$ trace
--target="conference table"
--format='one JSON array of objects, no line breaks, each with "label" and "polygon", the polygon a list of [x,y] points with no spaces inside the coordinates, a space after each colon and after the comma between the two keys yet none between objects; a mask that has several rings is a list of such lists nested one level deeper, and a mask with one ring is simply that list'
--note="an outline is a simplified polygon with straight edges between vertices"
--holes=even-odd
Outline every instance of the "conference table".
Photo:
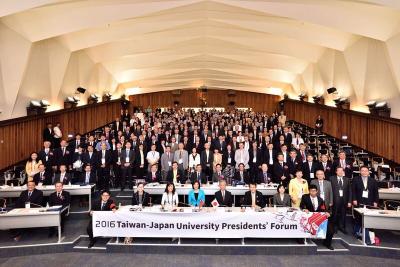
[{"label": "conference table", "polygon": [[138,237],[161,238],[242,238],[319,238],[324,239],[326,235],[327,221],[326,213],[307,213],[297,209],[278,207],[273,207],[261,209],[256,209],[249,207],[204,207],[200,209],[192,207],[169,207],[163,208],[158,204],[151,207],[131,206],[121,206],[115,211],[93,211],[92,223],[94,236],[115,237]]},{"label": "conference table", "polygon": [[[161,195],[164,193],[166,186],[165,184],[154,183],[150,183],[145,185],[144,190],[151,195]],[[271,196],[277,193],[277,188],[278,184],[258,184],[256,189],[266,196]],[[226,186],[226,190],[231,192],[233,196],[243,196],[249,189],[249,185],[239,185],[235,186]],[[177,195],[183,195],[185,200],[186,197],[192,189],[192,184],[175,184]],[[202,184],[201,188],[204,192],[206,196],[213,195],[219,190],[218,184],[216,183],[203,185]],[[134,191],[136,192],[137,187],[134,185]]]},{"label": "conference table", "polygon": [[53,227],[58,227],[58,243],[62,242],[61,241],[61,214],[67,207],[61,210],[61,206],[54,206],[47,208],[20,208],[11,210],[5,213],[0,213],[0,230],[18,229],[25,228]]},{"label": "conference table", "polygon": [[[88,185],[64,185],[62,190],[68,191],[72,197],[74,195],[86,196],[86,194],[89,198],[88,205],[89,205],[88,210],[79,212],[75,212],[71,211],[70,213],[79,213],[88,212],[91,210],[92,198],[92,194],[95,184],[90,184]],[[18,198],[22,191],[27,190],[27,186],[10,186],[0,186],[0,198]],[[48,196],[55,191],[55,185],[45,185],[47,186],[41,185],[43,186],[36,186],[36,189],[43,191],[43,196]]]},{"label": "conference table", "polygon": [[382,210],[362,208],[355,208],[354,210],[359,213],[362,217],[362,241],[365,246],[366,244],[365,239],[365,229],[368,228],[388,230],[400,230],[400,211],[394,210]]},{"label": "conference table", "polygon": [[400,200],[400,188],[396,187],[394,188],[383,188],[379,189],[379,197],[380,199],[389,200]]}]

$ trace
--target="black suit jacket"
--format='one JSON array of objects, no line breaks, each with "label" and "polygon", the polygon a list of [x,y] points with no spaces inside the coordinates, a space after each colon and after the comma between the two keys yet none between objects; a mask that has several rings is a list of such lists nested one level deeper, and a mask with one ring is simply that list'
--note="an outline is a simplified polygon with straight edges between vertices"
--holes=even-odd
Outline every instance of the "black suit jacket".
[{"label": "black suit jacket", "polygon": [[[146,192],[143,192],[142,205],[143,206],[149,206],[150,200],[150,194]],[[132,205],[139,205],[139,197],[137,192],[135,192],[132,197]]]},{"label": "black suit jacket", "polygon": [[[96,176],[96,172],[92,170],[90,173],[89,184],[95,184],[97,179]],[[86,183],[86,173],[85,171],[81,173],[79,179],[79,183],[84,184]]]},{"label": "black suit jacket", "polygon": [[[337,205],[341,202],[342,199],[342,205],[347,205],[347,203],[351,203],[352,199],[352,190],[349,179],[346,177],[342,177],[342,188],[339,184],[337,176],[336,175],[330,177],[331,184],[333,196],[333,208],[335,209]],[[343,190],[343,196],[341,199],[339,192],[340,189]]]},{"label": "black suit jacket", "polygon": [[[207,182],[206,175],[202,172],[200,172],[200,183],[202,184],[206,184]],[[197,177],[197,173],[196,171],[192,173],[191,172],[190,179],[192,183],[197,180],[198,180]]]},{"label": "black suit jacket", "polygon": [[297,156],[296,159],[294,161],[289,157],[287,160],[287,166],[288,164],[290,175],[291,173],[294,177],[295,175],[295,174],[298,169],[303,170],[302,162]]},{"label": "black suit jacket", "polygon": [[325,178],[328,180],[329,180],[331,176],[335,174],[335,172],[333,170],[333,165],[329,160],[326,165],[325,169],[324,170],[323,164],[322,162],[318,162],[318,170],[323,170],[325,174]]},{"label": "black suit jacket", "polygon": [[43,131],[43,141],[48,141],[52,142],[53,140],[53,135],[54,134],[53,130],[50,134],[50,130],[47,128],[46,127]]},{"label": "black suit jacket", "polygon": [[233,201],[233,197],[230,191],[225,190],[225,197],[223,200],[222,195],[222,194],[220,190],[216,192],[215,193],[215,198],[218,202],[220,206],[223,206],[232,207]]},{"label": "black suit jacket", "polygon": [[[268,149],[267,148],[264,152],[264,162],[268,164],[269,166],[270,164],[270,153]],[[277,155],[275,150],[272,150],[272,158],[273,164],[277,161],[276,158]]]},{"label": "black suit jacket", "polygon": [[[283,167],[278,163],[280,162],[275,162],[273,166],[273,178],[275,183],[282,184],[286,187],[287,187],[290,180],[290,175],[289,168],[287,164],[288,163],[283,163]],[[287,177],[283,180],[282,180],[281,176],[283,176]]]},{"label": "black suit jacket", "polygon": [[[34,204],[42,206],[43,202],[43,193],[41,190],[35,189],[32,192],[31,196],[32,197],[28,198],[28,190],[26,190],[22,191],[16,203],[16,207],[19,208],[24,208],[26,202],[34,203]],[[34,205],[31,207],[35,207]]]},{"label": "black suit jacket", "polygon": [[[256,183],[259,184],[263,183],[267,183],[267,182],[266,180],[265,182],[263,171],[261,171],[263,170],[259,171],[257,176]],[[271,181],[272,183],[273,179],[269,173],[265,174],[267,175],[267,180],[269,180],[270,183]]]},{"label": "black suit jacket", "polygon": [[263,157],[262,152],[260,149],[257,149],[256,154],[256,160],[255,164],[253,161],[254,155],[254,151],[255,150],[251,149],[249,151],[249,166],[253,168],[256,168],[261,165],[263,161]]},{"label": "black suit jacket", "polygon": [[[346,168],[344,169],[345,173],[345,176],[351,178],[352,176],[352,164],[351,160],[346,159],[345,161],[346,163]],[[335,173],[336,173],[336,169],[339,165],[340,167],[340,160],[337,160],[333,162],[333,170],[332,174]]]},{"label": "black suit jacket", "polygon": [[202,169],[205,170],[207,168],[212,168],[213,160],[213,152],[210,148],[209,153],[208,162],[207,159],[206,151],[205,150],[201,152],[200,157],[200,162],[202,166]]},{"label": "black suit jacket", "polygon": [[36,185],[38,185],[39,182],[43,183],[43,185],[51,185],[52,183],[52,173],[49,171],[45,171],[43,175],[43,179],[41,181],[41,177],[40,173],[36,173],[33,177],[33,179]]},{"label": "black suit jacket", "polygon": [[377,203],[379,202],[379,197],[378,186],[376,180],[371,177],[368,177],[367,186],[368,194],[368,198],[363,198],[362,196],[364,189],[365,191],[364,185],[362,179],[362,177],[358,176],[353,179],[352,183],[352,187],[353,191],[352,192],[353,200],[356,200],[358,205],[367,205],[372,206],[374,202]]},{"label": "black suit jacket", "polygon": [[[265,203],[263,195],[260,191],[256,191],[256,205],[262,208],[265,206]],[[247,191],[244,196],[243,205],[250,206],[252,203],[251,192],[249,191]]]},{"label": "black suit jacket", "polygon": [[[45,150],[44,149],[38,152],[38,159],[42,161],[46,168],[46,170],[51,171],[51,167],[56,165],[57,163],[54,156],[54,151],[50,149],[48,153],[46,154]],[[47,155],[47,160],[46,161],[46,157]]]},{"label": "black suit jacket", "polygon": [[114,208],[116,208],[116,205],[115,205],[113,200],[110,198],[106,203],[105,207],[102,210],[101,207],[101,199],[94,201],[92,205],[92,211],[110,211]]},{"label": "black suit jacket", "polygon": [[57,160],[57,164],[58,166],[62,165],[66,165],[67,167],[72,164],[72,155],[71,151],[67,148],[66,147],[64,155],[61,147],[54,150],[55,157]]},{"label": "black suit jacket", "polygon": [[[182,170],[178,169],[177,172],[177,181],[183,184],[187,181],[186,180],[184,174]],[[172,169],[168,171],[167,176],[167,181],[169,182],[173,182],[173,171]]]},{"label": "black suit jacket", "polygon": [[[107,150],[106,149],[105,156],[105,167],[106,169],[110,167],[111,161],[112,163],[111,151]],[[97,157],[97,164],[98,168],[101,168],[102,162],[102,151],[99,151]]]},{"label": "black suit jacket", "polygon": [[[70,173],[65,173],[64,179],[63,182],[64,185],[69,184],[71,181],[72,183],[72,177]],[[55,174],[54,183],[54,184],[59,181],[60,181],[61,175],[62,174],[59,173]]]},{"label": "black suit jacket", "polygon": [[83,156],[83,161],[85,165],[91,164],[92,170],[97,168],[98,161],[97,152],[93,152],[92,156],[91,158],[89,152],[86,152]]},{"label": "black suit jacket", "polygon": [[[243,173],[243,179],[245,183],[246,184],[250,184],[251,181],[252,183],[252,180],[248,172],[249,171],[244,170]],[[240,171],[236,171],[234,175],[234,180],[241,181]]]},{"label": "black suit jacket", "polygon": [[324,202],[323,199],[318,196],[317,195],[318,203],[318,207],[319,208],[315,209],[314,205],[313,205],[309,194],[305,194],[304,196],[303,194],[300,204],[300,208],[302,209],[306,209],[311,212],[324,212],[326,211],[326,207]]},{"label": "black suit jacket", "polygon": [[146,176],[146,182],[149,183],[156,182],[160,182],[162,179],[161,175],[159,171],[158,170],[155,174],[156,179],[154,181],[152,178],[152,172],[148,172]]},{"label": "black suit jacket", "polygon": [[62,190],[61,194],[61,198],[57,196],[57,192],[53,192],[49,197],[49,204],[50,206],[54,206],[61,205],[63,208],[69,205],[70,205],[70,196],[69,192]]},{"label": "black suit jacket", "polygon": [[[311,180],[316,178],[315,173],[318,169],[319,165],[317,162],[313,161],[311,167],[311,172],[310,170],[308,161],[304,163],[303,164],[303,178],[306,179],[309,184],[310,184]],[[314,176],[312,179],[311,177],[311,173],[315,175]]]}]

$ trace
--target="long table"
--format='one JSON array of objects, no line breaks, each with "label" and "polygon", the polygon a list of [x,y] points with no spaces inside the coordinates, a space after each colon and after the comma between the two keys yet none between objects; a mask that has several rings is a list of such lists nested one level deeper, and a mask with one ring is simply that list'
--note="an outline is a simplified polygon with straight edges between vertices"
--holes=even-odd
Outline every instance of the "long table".
[{"label": "long table", "polygon": [[389,200],[400,200],[400,188],[382,188],[380,189],[379,190],[379,197],[380,199]]},{"label": "long table", "polygon": [[0,230],[27,228],[50,227],[58,227],[58,242],[61,243],[61,213],[63,210],[52,211],[48,211],[44,208],[23,208],[19,209],[14,209],[6,213],[0,214]]},{"label": "long table", "polygon": [[365,238],[365,228],[371,228],[389,230],[400,230],[400,212],[393,210],[378,210],[374,209],[354,208],[355,211],[362,215],[362,241],[364,245],[366,245]]},{"label": "long table", "polygon": [[116,211],[93,211],[93,230],[94,236],[120,237],[145,237],[168,238],[279,238],[326,238],[327,218],[325,213],[306,213],[299,210],[293,211],[287,208],[269,208],[258,211],[251,208],[205,208],[198,210],[191,208],[176,208],[165,211],[158,206],[144,208],[128,206],[124,206]]},{"label": "long table", "polygon": [[[83,196],[88,195],[89,199],[89,205],[88,210],[83,212],[88,212],[91,210],[92,196],[93,189],[95,185],[91,184],[89,185],[64,185],[62,190],[68,191],[72,195],[79,195]],[[0,186],[0,198],[17,198],[20,196],[21,192],[27,189],[26,186],[13,186],[15,187],[7,186]],[[48,185],[46,186],[36,186],[36,189],[43,191],[43,196],[48,196],[55,191],[55,185]],[[73,213],[80,213],[78,212],[70,212]]]}]

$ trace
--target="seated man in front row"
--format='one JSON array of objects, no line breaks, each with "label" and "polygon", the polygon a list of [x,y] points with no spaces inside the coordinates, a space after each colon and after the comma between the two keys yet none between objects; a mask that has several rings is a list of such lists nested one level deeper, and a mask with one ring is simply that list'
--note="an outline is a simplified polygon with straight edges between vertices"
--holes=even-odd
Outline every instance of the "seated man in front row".
[{"label": "seated man in front row", "polygon": [[249,191],[246,192],[244,198],[243,205],[247,206],[251,206],[253,208],[263,208],[265,205],[264,197],[262,193],[261,192],[257,190],[256,184],[255,182],[251,182],[249,187]]},{"label": "seated man in front row", "polygon": [[[52,206],[62,206],[62,209],[70,205],[70,196],[69,192],[63,190],[63,183],[59,181],[55,183],[55,192],[51,193],[49,197],[49,205]],[[61,231],[63,232],[64,230],[65,218],[68,211],[66,208],[61,214]],[[56,227],[50,227],[49,230],[49,237],[51,237],[54,235]]]},{"label": "seated man in front row", "polygon": [[318,196],[318,190],[317,186],[313,184],[309,186],[309,194],[304,194],[301,199],[300,206],[301,209],[305,212],[327,212],[328,222],[326,236],[326,238],[323,243],[328,249],[333,250],[333,248],[331,244],[333,236],[333,222],[331,222],[331,218],[332,218],[328,212],[326,205],[324,201],[321,197]]},{"label": "seated man in front row", "polygon": [[90,212],[90,218],[89,223],[87,227],[87,232],[89,236],[90,241],[88,247],[89,248],[93,247],[97,240],[98,239],[93,237],[92,219],[93,211],[114,211],[116,210],[116,206],[114,202],[110,197],[110,192],[105,190],[101,192],[101,199],[98,200],[94,202],[92,206],[92,210]]},{"label": "seated man in front row", "polygon": [[233,197],[231,193],[232,192],[227,191],[226,188],[226,180],[223,179],[219,181],[219,186],[220,190],[216,192],[215,193],[215,198],[217,201],[219,205],[219,206],[232,207],[233,201]]},{"label": "seated man in front row", "polygon": [[[16,203],[16,208],[25,208],[25,203],[29,202],[30,203],[32,207],[42,207],[43,197],[43,193],[41,190],[35,189],[35,182],[32,180],[27,183],[27,190],[22,191]],[[11,231],[14,237],[14,241],[19,241],[21,238],[21,234],[22,236],[23,229],[19,230],[13,230]]]},{"label": "seated man in front row", "polygon": [[239,169],[236,172],[233,179],[235,180],[237,184],[249,184],[251,180],[250,176],[248,172],[245,168],[245,165],[242,163],[241,162],[238,166]]}]

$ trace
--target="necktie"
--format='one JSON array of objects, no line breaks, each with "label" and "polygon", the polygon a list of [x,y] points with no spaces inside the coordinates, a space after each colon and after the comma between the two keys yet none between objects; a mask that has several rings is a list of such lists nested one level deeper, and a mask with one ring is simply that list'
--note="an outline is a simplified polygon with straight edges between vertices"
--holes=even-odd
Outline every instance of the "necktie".
[{"label": "necktie", "polygon": [[63,157],[65,154],[65,147],[62,148],[63,153]]},{"label": "necktie", "polygon": [[103,201],[102,203],[101,210],[104,210],[105,207],[105,203]]},{"label": "necktie", "polygon": [[314,211],[316,211],[318,207],[318,205],[316,199],[317,198],[312,198],[312,202],[314,207]]},{"label": "necktie", "polygon": [[61,194],[59,193],[57,193],[57,197],[60,198]]},{"label": "necktie", "polygon": [[40,176],[40,180],[43,180],[43,173],[41,171]]},{"label": "necktie", "polygon": [[339,177],[339,183],[341,189],[343,186],[343,184],[342,177]]},{"label": "necktie", "polygon": [[90,179],[90,174],[88,171],[86,174],[86,181],[84,182],[89,183]]},{"label": "necktie", "polygon": [[30,190],[28,193],[28,200],[31,196],[32,192]]},{"label": "necktie", "polygon": [[222,191],[222,198],[223,202],[225,198],[225,193],[226,192]]}]

